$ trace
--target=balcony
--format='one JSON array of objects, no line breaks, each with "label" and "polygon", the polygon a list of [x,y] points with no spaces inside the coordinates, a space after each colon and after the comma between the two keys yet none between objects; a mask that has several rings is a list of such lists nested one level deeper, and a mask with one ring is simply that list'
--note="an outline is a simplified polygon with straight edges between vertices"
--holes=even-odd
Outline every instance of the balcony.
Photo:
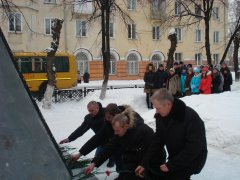
[{"label": "balcony", "polygon": [[93,12],[93,2],[83,2],[75,0],[73,4],[73,13],[82,14],[92,14]]}]

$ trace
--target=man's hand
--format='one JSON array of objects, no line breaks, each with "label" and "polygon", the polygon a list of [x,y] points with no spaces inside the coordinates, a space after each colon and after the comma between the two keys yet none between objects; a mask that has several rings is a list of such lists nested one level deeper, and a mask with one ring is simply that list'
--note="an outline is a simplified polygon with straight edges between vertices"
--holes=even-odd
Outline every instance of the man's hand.
[{"label": "man's hand", "polygon": [[79,153],[72,155],[71,154],[70,161],[72,163],[78,160],[81,156],[80,151]]},{"label": "man's hand", "polygon": [[160,166],[160,170],[163,172],[169,172],[169,170],[167,166],[165,165],[167,164],[163,164]]},{"label": "man's hand", "polygon": [[144,178],[144,172],[145,168],[139,165],[135,170],[135,174],[140,177],[143,178]]},{"label": "man's hand", "polygon": [[69,143],[69,139],[67,138],[62,140],[58,143],[60,144]]},{"label": "man's hand", "polygon": [[93,170],[95,166],[95,163],[91,163],[84,171],[85,176],[86,175],[89,175]]}]

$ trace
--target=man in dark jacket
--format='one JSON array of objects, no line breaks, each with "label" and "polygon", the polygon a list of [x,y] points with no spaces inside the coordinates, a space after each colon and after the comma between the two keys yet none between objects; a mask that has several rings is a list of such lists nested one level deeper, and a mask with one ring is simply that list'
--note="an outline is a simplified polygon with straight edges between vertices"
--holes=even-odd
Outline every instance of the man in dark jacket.
[{"label": "man in dark jacket", "polygon": [[[62,144],[70,142],[75,140],[80,137],[86,132],[90,129],[91,129],[96,133],[103,127],[104,123],[104,118],[105,116],[104,109],[101,104],[100,102],[92,101],[90,102],[89,102],[87,106],[89,112],[90,113],[86,115],[82,124],[67,138],[60,141],[60,144]],[[78,159],[77,155],[72,155],[72,160],[77,159]]]},{"label": "man in dark jacket", "polygon": [[[168,153],[168,159],[165,163],[159,162],[157,170],[160,175],[164,175],[164,180],[189,180],[191,175],[200,173],[205,163],[207,155],[207,147],[204,123],[199,116],[194,110],[187,106],[186,106],[184,102],[178,99],[174,99],[171,93],[164,88],[162,88],[154,93],[151,99],[156,109],[155,120],[156,118],[156,133],[151,145],[148,150],[148,152],[145,160],[151,163],[151,159],[159,155],[160,151],[165,145]],[[136,171],[137,174],[143,174],[145,169],[143,167],[139,167]],[[145,167],[147,171],[150,166],[149,167]]]},{"label": "man in dark jacket", "polygon": [[153,130],[148,126],[144,124],[144,120],[138,115],[136,115],[132,108],[129,107],[121,113],[114,116],[112,123],[115,135],[104,147],[104,151],[93,159],[92,163],[85,170],[85,174],[90,174],[94,167],[98,167],[109,157],[121,147],[122,155],[123,167],[119,174],[118,180],[136,180],[140,178],[135,175],[135,171],[136,167],[142,163],[142,160],[154,134]]},{"label": "man in dark jacket", "polygon": [[155,78],[154,89],[159,89],[165,87],[166,87],[166,83],[168,76],[167,72],[164,71],[164,69],[163,64],[160,64],[158,69],[155,73]]},{"label": "man in dark jacket", "polygon": [[[122,112],[127,108],[130,106],[117,106],[117,104],[111,103],[107,105],[105,109],[105,121],[103,127],[90,139],[84,144],[77,154],[76,154],[72,156],[77,158],[72,159],[75,161],[83,155],[85,156],[95,149],[96,148],[100,146],[103,147],[103,149],[101,149],[101,152],[104,148],[104,145],[106,145],[109,141],[114,135],[114,131],[112,127],[112,121],[114,116]],[[119,151],[111,157],[113,164],[115,160],[116,165],[116,169],[118,172],[121,168],[121,162],[120,155],[121,157],[120,151]]]}]

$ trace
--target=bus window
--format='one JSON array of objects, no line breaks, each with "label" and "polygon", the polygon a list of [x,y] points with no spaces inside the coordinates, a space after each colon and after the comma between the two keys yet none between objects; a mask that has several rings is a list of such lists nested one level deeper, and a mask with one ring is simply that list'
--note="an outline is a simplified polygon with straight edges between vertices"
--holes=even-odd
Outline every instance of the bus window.
[{"label": "bus window", "polygon": [[56,72],[69,72],[69,62],[68,57],[63,57],[64,56],[60,57],[55,57],[54,61],[53,62],[56,68]]},{"label": "bus window", "polygon": [[38,57],[34,57],[32,61],[34,65],[32,66],[34,67],[33,70],[35,73],[46,73],[46,58]]},{"label": "bus window", "polygon": [[32,65],[31,58],[27,57],[20,57],[22,58],[18,58],[18,63],[20,66],[19,65],[19,70],[23,73],[31,73],[32,71]]}]

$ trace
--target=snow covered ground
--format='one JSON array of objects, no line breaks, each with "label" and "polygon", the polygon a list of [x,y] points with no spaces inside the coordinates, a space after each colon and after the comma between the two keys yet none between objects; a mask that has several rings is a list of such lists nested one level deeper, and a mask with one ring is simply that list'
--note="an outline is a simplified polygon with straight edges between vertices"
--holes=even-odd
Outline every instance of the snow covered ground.
[{"label": "snow covered ground", "polygon": [[[205,95],[195,95],[182,98],[183,101],[189,106],[196,110],[204,121],[205,122],[208,146],[208,156],[206,164],[204,168],[200,174],[192,177],[193,180],[240,180],[240,108],[240,83],[234,83],[232,86],[232,91],[219,94]],[[145,95],[142,88],[129,88],[125,89],[118,89],[108,90],[104,100],[99,100],[100,90],[94,92],[90,92],[88,96],[78,101],[73,101],[53,104],[52,109],[48,110],[42,108],[42,103],[38,103],[40,109],[45,119],[57,142],[67,137],[82,123],[84,116],[88,113],[86,107],[88,102],[92,100],[99,101],[105,106],[109,103],[117,103],[118,105],[127,104],[132,106],[145,120],[145,122],[155,129],[154,119],[153,116],[156,110],[149,110],[146,106],[145,99]],[[90,129],[87,133],[73,142],[69,143],[69,145],[78,149],[94,134]],[[134,81],[109,81],[109,85],[126,84],[143,84],[143,80],[138,80]],[[101,85],[102,81],[92,81],[87,85]],[[106,178],[109,180],[116,178],[116,172]],[[105,164],[98,170],[102,172],[107,169]],[[98,179],[105,179],[106,175],[99,175]],[[87,156],[89,157],[93,157],[94,151]],[[115,168],[111,168],[113,172]],[[83,84],[79,84],[81,87]]]}]

